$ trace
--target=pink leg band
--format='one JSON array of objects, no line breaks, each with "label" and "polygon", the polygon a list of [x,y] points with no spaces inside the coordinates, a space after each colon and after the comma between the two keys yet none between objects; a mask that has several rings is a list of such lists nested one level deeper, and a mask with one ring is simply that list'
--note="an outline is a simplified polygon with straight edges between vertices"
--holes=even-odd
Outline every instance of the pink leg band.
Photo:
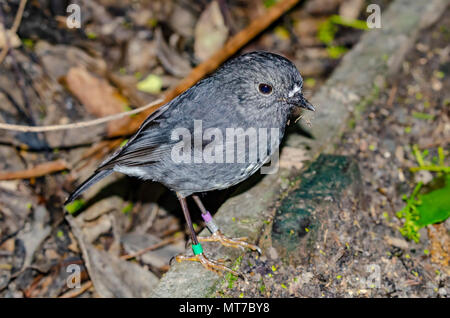
[{"label": "pink leg band", "polygon": [[202,214],[202,217],[205,222],[207,227],[212,234],[218,231],[219,229],[218,227],[213,220],[211,215],[209,211],[206,212],[208,213]]},{"label": "pink leg band", "polygon": [[201,215],[203,219],[206,222],[204,223],[208,223],[211,222],[212,218],[212,217],[209,211],[207,211],[207,213]]}]

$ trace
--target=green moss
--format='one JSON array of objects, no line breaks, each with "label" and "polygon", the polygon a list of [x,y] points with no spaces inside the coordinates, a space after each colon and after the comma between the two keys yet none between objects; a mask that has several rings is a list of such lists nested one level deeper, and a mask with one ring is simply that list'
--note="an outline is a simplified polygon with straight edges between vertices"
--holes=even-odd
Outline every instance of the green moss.
[{"label": "green moss", "polygon": [[[232,274],[233,273],[227,273],[225,276],[225,280],[227,283],[228,288],[231,289],[233,288],[234,284],[237,280],[238,278],[237,276]],[[239,270],[241,263],[243,259],[243,257],[242,255],[237,258],[232,267],[232,269],[236,271]]]},{"label": "green moss", "polygon": [[266,290],[266,287],[263,281],[263,278],[262,280],[261,278],[260,283],[259,289],[262,294],[264,294]]}]

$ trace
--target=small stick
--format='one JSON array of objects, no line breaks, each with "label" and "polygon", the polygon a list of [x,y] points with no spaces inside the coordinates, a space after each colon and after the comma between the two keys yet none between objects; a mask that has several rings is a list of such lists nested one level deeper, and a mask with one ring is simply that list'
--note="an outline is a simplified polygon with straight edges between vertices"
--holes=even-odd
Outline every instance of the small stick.
[{"label": "small stick", "polygon": [[[16,33],[20,25],[25,7],[27,0],[21,0],[18,10],[15,17],[11,31],[13,34]],[[6,25],[4,26],[5,34],[5,46],[1,52],[0,53],[0,64],[2,63],[7,54],[9,50],[9,48],[7,36],[6,31]]]},{"label": "small stick", "polygon": [[70,168],[68,164],[63,160],[57,160],[48,162],[39,164],[31,168],[25,170],[9,172],[0,172],[0,180],[28,179],[36,177],[40,177],[48,174],[64,170],[68,170]]},{"label": "small stick", "polygon": [[69,291],[58,297],[59,298],[74,298],[82,294],[93,286],[93,285],[92,281],[87,281],[80,286],[80,288],[76,288]]},{"label": "small stick", "polygon": [[166,245],[174,242],[180,239],[178,238],[173,236],[173,237],[168,238],[161,241],[153,245],[146,248],[130,254],[123,255],[119,258],[126,260],[128,260],[136,257],[146,253],[147,252],[160,248]]},{"label": "small stick", "polygon": [[90,126],[102,124],[111,121],[115,120],[141,112],[162,102],[162,99],[159,99],[148,104],[132,110],[95,119],[82,122],[67,124],[60,125],[38,126],[16,125],[14,124],[0,123],[0,129],[17,131],[26,132],[43,132],[63,130],[84,128]]},{"label": "small stick", "polygon": [[398,88],[396,84],[395,86],[393,86],[389,94],[388,100],[386,104],[389,108],[390,107],[392,106],[396,96]]}]

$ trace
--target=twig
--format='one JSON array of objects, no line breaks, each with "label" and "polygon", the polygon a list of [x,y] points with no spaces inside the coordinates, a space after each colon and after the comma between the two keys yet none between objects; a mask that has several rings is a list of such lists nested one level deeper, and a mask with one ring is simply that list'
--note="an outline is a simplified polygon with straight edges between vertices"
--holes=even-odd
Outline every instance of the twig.
[{"label": "twig", "polygon": [[21,0],[19,7],[14,20],[13,25],[11,29],[13,33],[16,33],[20,25],[25,7],[27,2],[27,0]]},{"label": "twig", "polygon": [[136,257],[146,253],[147,252],[160,248],[168,244],[170,244],[178,240],[179,240],[179,238],[174,236],[163,240],[153,245],[141,250],[135,252],[130,254],[123,255],[122,254],[121,259],[128,260]]},{"label": "twig", "polygon": [[[15,17],[11,31],[12,34],[16,33],[20,25],[25,7],[27,2],[27,0],[21,0],[18,10]],[[4,26],[5,34],[5,46],[1,52],[0,53],[0,64],[2,63],[7,54],[9,50],[9,48],[6,31],[6,25]]]},{"label": "twig", "polygon": [[67,124],[60,125],[38,126],[16,125],[14,124],[0,123],[0,129],[16,131],[27,132],[43,132],[63,130],[84,128],[87,127],[101,124],[135,114],[142,112],[147,109],[161,103],[163,99],[159,99],[155,101],[143,106],[133,110],[116,114],[111,115],[96,119],[82,122]]},{"label": "twig", "polygon": [[63,160],[56,160],[40,164],[39,164],[29,169],[19,171],[7,172],[0,172],[0,180],[28,179],[31,178],[44,176],[44,175],[60,171],[70,169],[69,165]]},{"label": "twig", "polygon": [[389,108],[390,107],[392,106],[396,96],[398,88],[397,85],[394,85],[390,91],[388,99],[386,104]]},{"label": "twig", "polygon": [[59,298],[74,298],[82,294],[93,286],[93,285],[92,281],[87,281],[80,286],[80,288],[73,289],[69,291],[58,297]]}]

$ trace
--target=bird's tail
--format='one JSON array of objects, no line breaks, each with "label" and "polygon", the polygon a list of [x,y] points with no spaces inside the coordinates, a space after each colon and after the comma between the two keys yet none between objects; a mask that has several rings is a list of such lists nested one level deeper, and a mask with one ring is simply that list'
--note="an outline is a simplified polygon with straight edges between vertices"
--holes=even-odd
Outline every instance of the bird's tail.
[{"label": "bird's tail", "polygon": [[96,172],[79,186],[74,192],[73,191],[63,205],[65,205],[69,204],[71,202],[83,192],[89,188],[91,186],[99,181],[113,172],[113,170],[101,170]]}]

